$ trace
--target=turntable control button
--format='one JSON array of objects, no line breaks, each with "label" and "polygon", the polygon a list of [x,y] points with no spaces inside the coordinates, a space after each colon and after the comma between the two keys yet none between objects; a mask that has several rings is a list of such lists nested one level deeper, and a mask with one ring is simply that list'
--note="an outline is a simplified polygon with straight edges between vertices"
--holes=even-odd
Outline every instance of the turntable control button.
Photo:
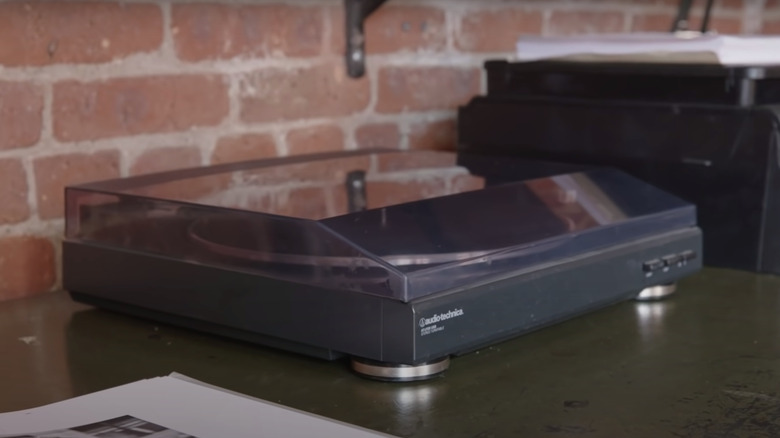
[{"label": "turntable control button", "polygon": [[663,261],[659,259],[655,259],[648,261],[643,264],[643,271],[648,272],[652,272],[663,268],[665,265]]},{"label": "turntable control button", "polygon": [[683,256],[679,254],[675,254],[673,255],[669,255],[662,257],[662,261],[663,261],[665,266],[673,267],[680,263],[684,260]]},{"label": "turntable control button", "polygon": [[689,261],[694,259],[697,257],[697,253],[695,251],[691,250],[687,250],[680,253],[680,255],[684,261]]}]

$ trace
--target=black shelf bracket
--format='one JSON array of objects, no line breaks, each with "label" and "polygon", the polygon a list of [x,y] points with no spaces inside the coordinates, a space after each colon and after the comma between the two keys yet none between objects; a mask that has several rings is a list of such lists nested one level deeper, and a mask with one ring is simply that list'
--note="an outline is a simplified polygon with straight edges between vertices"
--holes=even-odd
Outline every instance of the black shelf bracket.
[{"label": "black shelf bracket", "polygon": [[[693,0],[681,0],[678,6],[677,15],[673,22],[671,32],[685,31],[689,30],[689,18],[691,10],[693,4]],[[700,32],[704,33],[708,32],[712,9],[715,0],[707,0],[704,11]]]},{"label": "black shelf bracket", "polygon": [[348,75],[353,78],[361,78],[365,73],[365,42],[364,23],[365,19],[385,2],[385,0],[344,0],[346,19],[345,18],[346,30],[346,62]]}]

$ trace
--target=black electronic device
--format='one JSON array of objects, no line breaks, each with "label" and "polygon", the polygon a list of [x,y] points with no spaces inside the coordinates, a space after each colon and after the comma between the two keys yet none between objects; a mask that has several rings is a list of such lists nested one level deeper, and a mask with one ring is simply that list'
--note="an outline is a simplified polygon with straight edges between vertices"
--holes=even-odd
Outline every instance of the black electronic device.
[{"label": "black electronic device", "polygon": [[780,121],[780,66],[735,66],[549,61],[525,63],[491,61],[486,63],[489,93],[477,97],[460,109],[458,123],[460,163],[467,166],[475,160],[516,158],[619,168],[640,179],[696,205],[699,225],[704,233],[705,265],[779,274],[780,267],[780,156],[777,145]]},{"label": "black electronic device", "polygon": [[327,359],[349,356],[357,372],[382,380],[417,380],[444,372],[450,358],[626,299],[658,299],[674,291],[675,281],[701,268],[701,235],[696,223],[694,206],[617,170],[547,168],[546,175],[518,181],[493,183],[480,172],[457,165],[455,153],[379,151],[357,151],[234,163],[84,184],[68,188],[63,274],[65,288],[79,301],[122,312]]}]

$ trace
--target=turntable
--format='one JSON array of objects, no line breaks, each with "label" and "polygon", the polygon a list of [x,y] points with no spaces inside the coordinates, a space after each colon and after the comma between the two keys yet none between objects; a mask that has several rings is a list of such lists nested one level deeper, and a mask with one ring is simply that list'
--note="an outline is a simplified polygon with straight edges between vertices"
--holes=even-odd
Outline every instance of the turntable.
[{"label": "turntable", "polygon": [[63,249],[63,284],[75,300],[111,310],[330,360],[348,356],[355,371],[373,378],[404,381],[425,379],[445,371],[453,357],[628,299],[659,299],[673,292],[677,280],[700,269],[701,237],[694,206],[616,170],[593,168],[574,171],[551,168],[546,163],[525,163],[538,174],[544,168],[547,176],[492,184],[488,170],[473,171],[457,165],[456,154],[442,152],[352,151],[242,162],[166,172],[72,186],[66,189],[66,233]]}]

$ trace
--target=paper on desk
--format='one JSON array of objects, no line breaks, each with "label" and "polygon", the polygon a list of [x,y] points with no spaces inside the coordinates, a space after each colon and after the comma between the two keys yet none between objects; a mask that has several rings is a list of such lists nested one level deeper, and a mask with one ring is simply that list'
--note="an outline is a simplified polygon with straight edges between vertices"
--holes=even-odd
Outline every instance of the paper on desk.
[{"label": "paper on desk", "polygon": [[718,63],[722,65],[763,65],[780,64],[780,36],[752,35],[741,36],[689,33],[680,34],[666,33],[622,33],[618,34],[583,35],[554,37],[522,36],[517,43],[517,56],[520,61],[533,61],[561,58],[571,60],[624,60],[636,62],[689,62]]},{"label": "paper on desk", "polygon": [[49,438],[82,438],[106,436],[117,437],[185,438],[189,437],[206,438],[313,437],[356,438],[376,438],[389,436],[351,425],[227,391],[190,379],[185,376],[173,375],[140,381],[29,410],[0,414],[0,437]]}]

